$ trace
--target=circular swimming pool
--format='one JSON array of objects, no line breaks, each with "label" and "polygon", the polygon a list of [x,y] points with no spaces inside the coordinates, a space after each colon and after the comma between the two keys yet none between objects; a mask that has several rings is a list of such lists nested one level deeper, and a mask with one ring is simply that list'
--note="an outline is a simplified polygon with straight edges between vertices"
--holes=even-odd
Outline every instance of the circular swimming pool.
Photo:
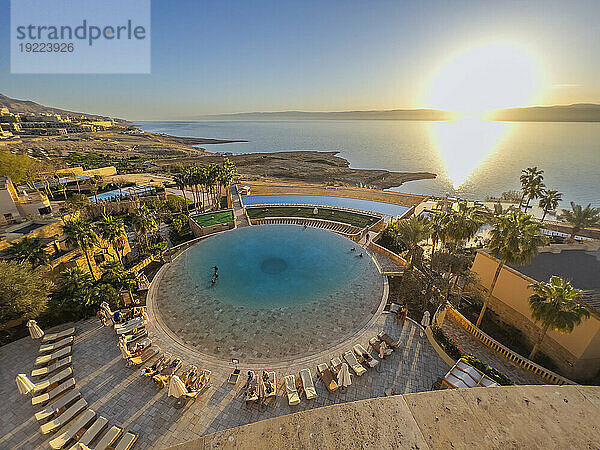
[{"label": "circular swimming pool", "polygon": [[162,320],[181,340],[203,352],[222,358],[238,358],[245,361],[286,359],[293,356],[315,353],[347,338],[368,322],[379,306],[383,292],[383,279],[369,255],[348,238],[324,230],[292,225],[261,225],[233,230],[210,237],[189,248],[163,270],[154,293],[154,301]]}]

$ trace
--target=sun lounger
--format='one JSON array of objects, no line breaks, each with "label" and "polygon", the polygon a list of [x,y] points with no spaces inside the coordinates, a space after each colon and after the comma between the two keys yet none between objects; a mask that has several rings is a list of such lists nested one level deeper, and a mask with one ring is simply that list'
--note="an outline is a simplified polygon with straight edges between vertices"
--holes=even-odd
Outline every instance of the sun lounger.
[{"label": "sun lounger", "polygon": [[75,381],[72,377],[50,391],[40,395],[32,398],[32,405],[39,405],[49,401],[70,389],[75,388]]},{"label": "sun lounger", "polygon": [[58,429],[65,425],[78,414],[82,411],[87,407],[87,403],[82,397],[74,404],[64,411],[61,415],[47,423],[44,424],[40,427],[43,434],[47,434],[53,432]]},{"label": "sun lounger", "polygon": [[245,391],[245,399],[247,403],[255,402],[259,399],[258,382],[257,378],[253,371],[250,371],[252,375],[251,379],[248,380]]},{"label": "sun lounger", "polygon": [[366,370],[358,361],[355,356],[353,352],[348,351],[343,354],[344,359],[356,374],[358,376],[362,376],[366,371]]},{"label": "sun lounger", "polygon": [[112,426],[95,445],[93,445],[94,450],[105,450],[113,444],[123,432],[123,429],[117,426]]},{"label": "sun lounger", "polygon": [[121,323],[115,323],[114,326],[115,331],[125,328],[129,327],[129,326],[138,324],[145,319],[140,315],[138,316],[134,317],[125,322]]},{"label": "sun lounger", "polygon": [[59,383],[72,376],[72,368],[68,367],[55,375],[45,380],[35,384],[33,390],[33,394],[38,394],[38,393],[53,389],[59,385]]},{"label": "sun lounger", "polygon": [[138,437],[138,434],[128,431],[122,437],[118,443],[114,448],[116,450],[128,450],[132,448]]},{"label": "sun lounger", "polygon": [[399,347],[401,341],[392,339],[388,334],[383,331],[381,331],[377,336],[377,338],[381,341],[385,342],[387,346],[392,348],[395,349]]},{"label": "sun lounger", "polygon": [[59,341],[52,343],[45,344],[40,346],[39,352],[42,353],[51,352],[55,351],[72,344],[74,342],[74,338],[73,336],[69,336]]},{"label": "sun lounger", "polygon": [[35,365],[47,365],[57,360],[70,355],[72,351],[72,347],[68,346],[57,351],[53,353],[37,357],[35,361]]},{"label": "sun lounger", "polygon": [[136,329],[135,332],[125,334],[121,335],[121,336],[127,344],[130,344],[135,342],[140,339],[148,336],[148,332],[145,326],[144,328]]},{"label": "sun lounger", "polygon": [[114,324],[114,328],[117,334],[124,334],[129,333],[138,328],[140,328],[146,325],[146,320],[141,316],[136,317],[122,324]]},{"label": "sun lounger", "polygon": [[300,371],[300,377],[302,381],[303,387],[307,400],[313,399],[317,397],[316,391],[310,370],[306,368]]},{"label": "sun lounger", "polygon": [[94,421],[96,416],[95,411],[88,409],[71,423],[66,430],[49,442],[51,447],[56,450],[61,449],[67,445],[69,441],[75,437],[80,432]]},{"label": "sun lounger", "polygon": [[[191,387],[188,387],[188,392],[184,395],[190,398],[194,399],[202,392],[210,386],[211,374],[211,370],[204,369],[199,372],[197,376],[197,380],[193,383]],[[187,379],[183,380],[187,388]]]},{"label": "sun lounger", "polygon": [[326,363],[322,363],[317,366],[317,371],[322,381],[328,390],[331,392],[335,391],[339,387],[336,381],[333,373],[329,367]]},{"label": "sun lounger", "polygon": [[31,376],[34,377],[41,376],[45,376],[49,375],[58,370],[70,366],[72,361],[72,356],[68,356],[63,358],[48,366],[35,369],[31,372]]},{"label": "sun lounger", "polygon": [[159,347],[153,345],[153,346],[146,348],[143,352],[141,356],[136,356],[128,359],[128,364],[133,365],[138,365],[142,364],[146,362],[156,355],[161,351]]},{"label": "sun lounger", "polygon": [[[265,400],[276,396],[276,375],[274,371],[268,371],[270,372],[263,372],[263,373],[258,380],[259,388],[259,395]],[[266,373],[267,377],[267,381],[263,378],[265,373]]]},{"label": "sun lounger", "polygon": [[63,338],[74,335],[75,331],[75,328],[70,328],[60,332],[45,334],[40,342],[45,343],[52,342],[63,339]]},{"label": "sun lounger", "polygon": [[54,416],[58,416],[65,410],[74,402],[78,400],[81,396],[80,392],[76,390],[72,390],[67,393],[48,405],[43,409],[34,415],[37,421],[42,421],[46,420]]},{"label": "sun lounger", "polygon": [[[377,354],[380,354],[380,347],[382,343],[383,342],[379,340],[375,337],[373,337],[369,342],[370,345]],[[391,355],[393,353],[393,349],[386,344],[386,346],[384,352],[384,357],[387,356]]]},{"label": "sun lounger", "polygon": [[100,416],[95,421],[83,434],[75,444],[69,450],[77,450],[77,443],[82,444],[89,447],[91,442],[106,428],[108,424],[108,420],[104,417]]},{"label": "sun lounger", "polygon": [[239,368],[234,368],[228,379],[228,383],[233,385],[237,384],[238,380],[239,380],[240,372],[241,372]]},{"label": "sun lounger", "polygon": [[295,380],[295,375],[286,375],[285,378],[285,383],[286,391],[288,398],[288,402],[290,406],[298,405],[300,402],[300,398],[296,387]]},{"label": "sun lounger", "polygon": [[169,365],[161,369],[157,374],[152,377],[153,381],[157,383],[157,385],[161,388],[165,387],[168,383],[171,377],[178,371],[182,364],[182,360],[179,358],[175,358]]},{"label": "sun lounger", "polygon": [[170,363],[172,357],[170,353],[165,353],[150,366],[146,367],[142,370],[142,374],[147,377],[151,377],[158,373],[162,368]]},{"label": "sun lounger", "polygon": [[371,368],[375,367],[378,363],[380,362],[371,355],[363,348],[361,344],[357,344],[352,348],[359,362],[363,362]]},{"label": "sun lounger", "polygon": [[331,368],[335,376],[337,377],[338,374],[342,364],[342,361],[340,357],[335,357],[331,359]]}]

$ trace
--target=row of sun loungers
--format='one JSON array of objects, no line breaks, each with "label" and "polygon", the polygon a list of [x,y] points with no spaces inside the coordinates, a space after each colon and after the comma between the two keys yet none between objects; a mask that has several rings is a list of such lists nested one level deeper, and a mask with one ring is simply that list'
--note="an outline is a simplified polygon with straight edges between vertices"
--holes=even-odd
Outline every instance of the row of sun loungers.
[{"label": "row of sun loungers", "polygon": [[[108,425],[108,420],[103,417],[97,417],[95,412],[88,408],[88,404],[77,389],[71,366],[72,360],[71,352],[74,341],[74,327],[57,333],[47,334],[43,337],[39,353],[45,353],[36,359],[35,363],[38,367],[32,370],[31,375],[40,379],[34,383],[32,405],[43,407],[33,415],[40,424],[40,429],[43,434],[56,434],[49,442],[51,449],[62,449],[72,444],[71,450],[82,448],[79,444],[85,445],[91,448],[104,450],[108,448],[119,450],[127,450],[131,448],[137,439],[137,434],[130,432],[123,434],[123,428],[114,426],[102,436]],[[118,437],[122,438],[117,442]]]},{"label": "row of sun loungers", "polygon": [[355,234],[360,231],[360,228],[352,225],[340,223],[333,221],[298,218],[266,218],[260,219],[260,223],[269,224],[281,224],[304,225],[314,228],[319,228],[349,234]]}]

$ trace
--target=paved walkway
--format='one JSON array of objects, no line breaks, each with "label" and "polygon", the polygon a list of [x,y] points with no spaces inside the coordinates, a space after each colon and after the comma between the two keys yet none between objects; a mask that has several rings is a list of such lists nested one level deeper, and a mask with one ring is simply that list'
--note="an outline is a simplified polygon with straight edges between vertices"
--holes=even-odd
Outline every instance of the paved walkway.
[{"label": "paved walkway", "polygon": [[499,371],[511,379],[517,384],[536,385],[547,384],[541,377],[526,370],[507,359],[497,352],[488,347],[461,327],[448,313],[443,324],[443,330],[445,334],[454,338],[465,353],[473,355],[479,359],[486,362]]},{"label": "paved walkway", "polygon": [[[73,370],[78,389],[91,408],[114,424],[141,434],[135,448],[160,448],[197,438],[206,434],[265,419],[322,406],[382,396],[387,388],[394,388],[398,394],[431,390],[433,383],[447,371],[447,367],[434,351],[425,337],[419,337],[419,327],[410,321],[403,330],[389,314],[381,314],[372,326],[354,340],[317,355],[289,363],[284,367],[276,368],[279,388],[277,397],[263,410],[257,405],[246,405],[243,397],[242,380],[234,387],[226,382],[231,366],[207,363],[191,352],[178,354],[184,358],[184,369],[191,363],[210,369],[213,373],[211,387],[194,401],[189,401],[181,410],[174,407],[176,400],[168,397],[166,389],[159,390],[149,379],[140,376],[139,369],[127,367],[120,354],[115,333],[111,328],[102,328],[96,319],[77,324],[77,337],[73,349]],[[303,397],[301,405],[289,407],[281,387],[283,376],[292,373],[297,374],[301,368],[310,367],[314,378],[317,364],[350,349],[355,341],[366,345],[369,338],[382,328],[394,337],[400,338],[402,347],[381,363],[381,374],[372,368],[363,377],[353,377],[353,385],[344,393],[328,393],[320,382],[316,382],[318,398],[309,402]],[[48,438],[42,435],[33,415],[38,410],[31,406],[29,397],[19,394],[14,381],[17,373],[31,373],[39,344],[28,337],[0,348],[0,395],[5,405],[0,427],[0,448],[48,448]],[[176,344],[160,343],[164,350],[177,351]],[[242,375],[248,369],[241,363]]]},{"label": "paved walkway", "polygon": [[233,209],[237,227],[242,227],[251,226],[247,219],[242,205],[240,201],[236,185],[231,185],[231,194],[233,202]]}]

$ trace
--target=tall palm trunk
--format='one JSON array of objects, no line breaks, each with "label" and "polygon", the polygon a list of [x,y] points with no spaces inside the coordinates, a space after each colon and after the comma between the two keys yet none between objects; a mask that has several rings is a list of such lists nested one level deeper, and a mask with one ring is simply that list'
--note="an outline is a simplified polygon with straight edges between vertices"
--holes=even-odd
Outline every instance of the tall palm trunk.
[{"label": "tall palm trunk", "polygon": [[543,214],[541,221],[542,222],[544,222],[544,220],[548,211],[547,209],[544,209]]},{"label": "tall palm trunk", "polygon": [[480,314],[476,323],[476,327],[479,327],[480,325],[486,310],[493,293],[493,292],[501,271],[506,261],[502,259],[499,264],[494,275],[487,298],[485,300],[481,310]]},{"label": "tall palm trunk", "polygon": [[533,360],[533,359],[538,351],[540,346],[546,335],[549,325],[545,325],[542,329],[542,332],[539,339],[535,345],[534,346],[528,358],[529,360]]},{"label": "tall palm trunk", "polygon": [[88,249],[84,249],[83,252],[85,256],[91,276],[94,281],[96,281],[96,279],[91,263],[90,257],[88,253]]}]

